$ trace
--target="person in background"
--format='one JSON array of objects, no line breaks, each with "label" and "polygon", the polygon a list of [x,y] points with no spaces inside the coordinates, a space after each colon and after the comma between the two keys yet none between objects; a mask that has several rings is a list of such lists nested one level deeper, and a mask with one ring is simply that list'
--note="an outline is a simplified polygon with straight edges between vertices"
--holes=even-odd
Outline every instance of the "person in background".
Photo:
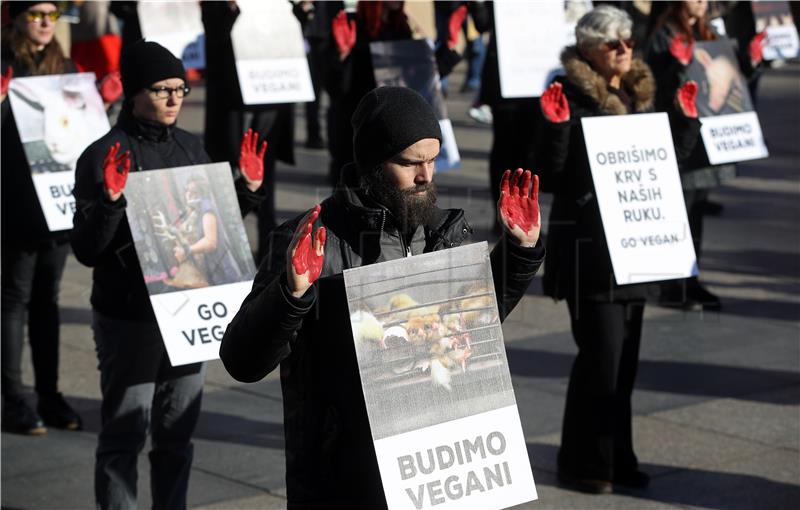
[{"label": "person in background", "polygon": [[[8,9],[11,24],[3,29],[1,62],[2,136],[1,167],[2,215],[2,297],[0,303],[2,314],[2,426],[4,430],[25,434],[38,435],[46,433],[46,426],[76,431],[82,427],[81,419],[58,390],[60,323],[58,304],[59,288],[69,250],[67,231],[50,232],[35,191],[30,170],[7,95],[11,78],[71,73],[76,71],[74,64],[66,57],[54,36],[56,24],[60,14],[56,2],[10,2]],[[25,327],[27,323],[38,403],[34,411],[23,396],[21,364]]]}]

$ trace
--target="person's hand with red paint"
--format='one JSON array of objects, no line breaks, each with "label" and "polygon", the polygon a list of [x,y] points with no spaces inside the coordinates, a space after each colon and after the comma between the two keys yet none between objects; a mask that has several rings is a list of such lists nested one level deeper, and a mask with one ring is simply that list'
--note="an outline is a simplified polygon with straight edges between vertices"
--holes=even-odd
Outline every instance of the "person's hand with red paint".
[{"label": "person's hand with red paint", "polygon": [[301,298],[320,276],[324,260],[324,248],[326,237],[326,227],[319,227],[314,234],[312,230],[313,226],[321,211],[321,206],[317,205],[314,209],[308,212],[299,223],[292,240],[287,250],[287,261],[286,265],[287,281],[290,293],[297,298]]},{"label": "person's hand with red paint", "polygon": [[563,88],[562,84],[558,82],[554,82],[545,90],[540,99],[540,104],[543,114],[550,122],[557,123],[567,122],[570,118],[570,114],[569,105],[566,97],[563,92]]},{"label": "person's hand with red paint", "polygon": [[454,10],[451,15],[448,22],[448,38],[447,42],[448,48],[453,49],[457,46],[461,29],[466,18],[468,10],[466,5],[462,5]]},{"label": "person's hand with red paint", "polygon": [[539,239],[541,224],[541,215],[538,202],[539,184],[538,176],[532,175],[531,171],[519,168],[513,173],[507,169],[502,178],[500,199],[498,203],[499,216],[507,232],[516,239],[522,247],[534,247]]},{"label": "person's hand with red paint", "polygon": [[251,129],[248,129],[243,136],[240,146],[239,166],[248,188],[251,191],[255,191],[262,185],[264,173],[264,158],[268,144],[266,140],[262,141],[260,149],[258,146],[258,134]]},{"label": "person's hand with red paint", "polygon": [[104,159],[103,168],[103,173],[105,185],[104,188],[106,195],[110,201],[115,202],[119,199],[125,186],[131,165],[130,152],[131,151],[127,150],[119,156],[120,144],[119,142],[110,147]]},{"label": "person's hand with red paint", "polygon": [[338,49],[339,55],[341,61],[345,60],[356,44],[356,25],[354,20],[348,20],[345,10],[341,10],[332,21],[332,31],[334,39]]},{"label": "person's hand with red paint", "polygon": [[685,117],[697,119],[698,115],[696,100],[698,90],[698,86],[696,82],[692,80],[688,80],[684,85],[679,88],[676,94],[676,101],[679,108]]},{"label": "person's hand with red paint", "polygon": [[7,68],[7,74],[0,74],[0,103],[6,98],[11,79],[13,78],[13,68],[9,65]]},{"label": "person's hand with red paint", "polygon": [[749,42],[748,50],[752,66],[755,67],[763,61],[763,51],[766,44],[765,40],[767,36],[766,31],[762,31],[754,36],[750,43]]},{"label": "person's hand with red paint", "polygon": [[98,89],[102,99],[105,105],[110,105],[119,99],[123,93],[123,89],[119,71],[114,71],[103,77],[99,84]]},{"label": "person's hand with red paint", "polygon": [[694,48],[694,41],[683,34],[676,34],[671,40],[669,50],[673,57],[680,62],[683,66],[687,66],[691,61]]}]

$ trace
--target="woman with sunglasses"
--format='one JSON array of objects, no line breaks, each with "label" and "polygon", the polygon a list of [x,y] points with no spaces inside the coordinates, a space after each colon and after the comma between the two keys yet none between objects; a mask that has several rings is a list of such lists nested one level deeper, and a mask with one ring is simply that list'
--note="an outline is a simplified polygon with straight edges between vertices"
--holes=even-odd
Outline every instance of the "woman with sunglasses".
[{"label": "woman with sunglasses", "polygon": [[[81,429],[81,420],[58,390],[60,324],[58,306],[59,287],[69,249],[67,232],[50,232],[38,202],[29,167],[7,96],[9,83],[12,78],[76,72],[75,65],[65,57],[59,44],[54,38],[55,26],[60,14],[55,2],[9,2],[10,25],[3,27],[0,98],[2,102],[2,184],[2,213],[2,285],[2,389],[3,401],[2,418],[3,430],[34,435],[44,434],[47,426],[71,430]],[[21,361],[26,315],[38,404],[35,412],[22,395]]]},{"label": "woman with sunglasses", "polygon": [[[639,470],[632,440],[631,397],[637,370],[644,306],[648,288],[645,284],[616,286],[586,150],[580,118],[652,112],[655,94],[655,83],[651,71],[642,60],[633,56],[632,22],[625,12],[608,5],[602,5],[580,18],[575,29],[577,44],[564,49],[561,58],[566,74],[557,78],[543,94],[540,102],[544,119],[540,172],[551,178],[554,195],[549,223],[544,281],[545,293],[557,300],[566,299],[570,316],[573,336],[578,348],[569,381],[558,462],[558,474],[561,484],[588,493],[607,493],[618,487],[645,488],[649,482],[649,475]],[[685,115],[693,104],[689,93],[673,125],[673,130],[699,130],[699,123]],[[676,153],[680,162],[689,148],[676,145]]]}]

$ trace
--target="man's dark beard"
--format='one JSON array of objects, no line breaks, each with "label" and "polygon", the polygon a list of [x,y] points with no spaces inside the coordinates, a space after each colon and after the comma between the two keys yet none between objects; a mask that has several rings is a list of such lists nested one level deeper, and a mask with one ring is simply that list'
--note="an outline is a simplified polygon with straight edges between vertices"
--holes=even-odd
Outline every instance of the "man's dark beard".
[{"label": "man's dark beard", "polygon": [[[389,179],[384,171],[381,169],[365,178],[369,196],[376,201],[387,208],[393,217],[396,226],[401,233],[412,233],[420,226],[430,222],[436,210],[437,190],[435,185],[432,181],[423,185],[417,185],[404,189],[400,189]],[[425,191],[424,195],[415,197],[414,193]]]}]

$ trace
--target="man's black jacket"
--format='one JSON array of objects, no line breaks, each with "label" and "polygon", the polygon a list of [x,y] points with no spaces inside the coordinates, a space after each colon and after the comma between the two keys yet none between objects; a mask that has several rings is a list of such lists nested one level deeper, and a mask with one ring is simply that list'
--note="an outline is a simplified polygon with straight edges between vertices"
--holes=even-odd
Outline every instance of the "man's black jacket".
[{"label": "man's black jacket", "polygon": [[[438,217],[427,226],[418,230],[409,247],[399,237],[387,210],[355,190],[355,168],[351,165],[343,169],[343,183],[332,196],[325,200],[316,226],[326,226],[325,260],[320,278],[301,299],[294,299],[288,291],[285,272],[286,252],[302,214],[274,231],[251,292],[223,336],[220,354],[227,371],[238,380],[251,383],[260,380],[280,364],[284,410],[289,508],[382,508],[385,502],[363,396],[352,335],[342,273],[346,269],[403,257],[409,249],[414,255],[459,246],[467,240],[472,231],[465,219],[463,210],[438,210]],[[510,312],[522,296],[543,260],[544,250],[540,242],[533,248],[524,248],[504,238],[491,253],[491,261],[501,320]]]}]

